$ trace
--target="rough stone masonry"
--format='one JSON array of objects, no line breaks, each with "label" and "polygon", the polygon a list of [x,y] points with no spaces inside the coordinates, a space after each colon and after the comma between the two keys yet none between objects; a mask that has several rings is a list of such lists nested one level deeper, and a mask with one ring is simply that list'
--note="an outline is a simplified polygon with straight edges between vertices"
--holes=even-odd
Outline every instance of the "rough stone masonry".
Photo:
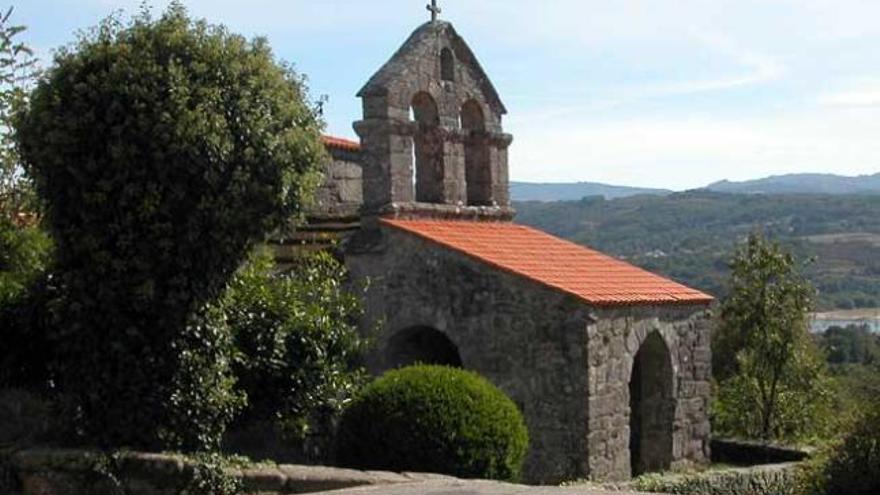
[{"label": "rough stone masonry", "polygon": [[709,426],[711,297],[596,252],[511,223],[513,217],[508,188],[508,151],[513,138],[501,128],[506,108],[470,48],[448,22],[434,21],[421,25],[360,91],[364,117],[353,125],[361,143],[327,138],[332,158],[307,232],[310,237],[340,239],[346,263],[356,281],[370,279],[363,329],[370,332],[379,321],[383,330],[368,365],[373,373],[419,361],[459,366],[480,372],[507,393],[523,411],[532,439],[524,473],[527,481],[551,483],[578,478],[621,480],[640,473],[709,461]]}]

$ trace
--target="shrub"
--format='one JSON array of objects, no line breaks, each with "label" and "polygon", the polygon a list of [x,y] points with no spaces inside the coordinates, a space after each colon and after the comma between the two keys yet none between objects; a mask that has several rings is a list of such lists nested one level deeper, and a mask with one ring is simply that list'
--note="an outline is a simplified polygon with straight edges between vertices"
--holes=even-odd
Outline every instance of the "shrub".
[{"label": "shrub", "polygon": [[389,372],[367,386],[364,391],[343,414],[340,430],[339,458],[342,464],[356,468],[437,472],[463,477],[514,480],[519,478],[528,443],[528,433],[521,414],[513,402],[495,387],[475,373],[446,367],[418,365]]},{"label": "shrub", "polygon": [[76,431],[104,446],[188,449],[213,448],[239,404],[229,370],[232,347],[222,310],[213,304],[255,243],[299,211],[323,154],[317,108],[310,106],[302,80],[289,68],[277,65],[264,39],[248,41],[220,27],[192,21],[180,4],[174,4],[157,20],[145,12],[127,23],[110,18],[69,48],[62,48],[15,120],[22,159],[46,205],[46,218],[57,247],[56,273],[59,295],[52,303],[59,323],[51,337],[58,345],[57,375]]},{"label": "shrub", "polygon": [[[364,372],[360,365],[366,342],[358,333],[356,323],[361,313],[360,300],[345,287],[346,273],[344,266],[327,252],[304,254],[289,273],[273,274],[276,267],[269,251],[259,251],[237,274],[230,285],[226,303],[228,321],[234,336],[237,355],[232,364],[239,388],[247,394],[249,405],[238,423],[244,425],[268,422],[284,433],[286,442],[310,450],[309,456],[326,459],[332,446],[332,426],[345,404],[363,382]],[[321,440],[322,445],[304,445],[306,437]]]},{"label": "shrub", "polygon": [[829,454],[822,474],[823,478],[824,490],[827,495],[868,495],[880,493],[880,409],[876,406],[865,414],[843,438],[841,442],[833,448]]},{"label": "shrub", "polygon": [[640,476],[632,481],[627,487],[635,491],[653,493],[670,493],[684,495],[724,495],[737,494],[760,495],[804,495],[801,486],[804,469],[795,464],[762,467],[726,469],[712,471],[689,473],[651,473]]}]

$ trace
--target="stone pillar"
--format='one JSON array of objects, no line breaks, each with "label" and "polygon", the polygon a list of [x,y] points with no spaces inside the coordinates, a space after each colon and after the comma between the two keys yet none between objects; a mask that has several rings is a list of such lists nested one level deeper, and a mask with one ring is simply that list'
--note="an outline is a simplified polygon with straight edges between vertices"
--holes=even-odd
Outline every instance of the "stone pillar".
[{"label": "stone pillar", "polygon": [[412,159],[414,124],[387,119],[366,119],[354,123],[354,128],[361,139],[361,151],[363,174],[363,198],[366,212],[376,212],[388,205],[395,203],[408,203],[414,201],[413,178],[413,159]]}]

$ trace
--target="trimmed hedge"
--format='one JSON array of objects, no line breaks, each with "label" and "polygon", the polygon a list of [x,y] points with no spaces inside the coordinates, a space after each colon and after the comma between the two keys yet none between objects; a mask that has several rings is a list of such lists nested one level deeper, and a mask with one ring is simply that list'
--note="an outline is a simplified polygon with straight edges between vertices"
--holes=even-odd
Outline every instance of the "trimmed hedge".
[{"label": "trimmed hedge", "polygon": [[687,495],[804,495],[802,486],[805,473],[804,468],[796,463],[789,463],[747,468],[738,468],[689,474],[669,474],[657,473],[642,475],[626,485],[628,489],[638,491]]},{"label": "trimmed hedge", "polygon": [[447,367],[418,365],[388,372],[370,384],[344,413],[341,421],[339,459],[342,465],[355,468],[400,471],[437,472],[467,478],[483,478],[515,481],[519,479],[528,444],[528,433],[522,416],[514,403],[497,388],[475,373]]},{"label": "trimmed hedge", "polygon": [[220,27],[193,20],[176,1],[159,19],[151,18],[148,9],[127,23],[111,17],[70,47],[60,49],[15,122],[22,160],[46,206],[46,218],[58,250],[55,268],[58,297],[47,305],[54,324],[50,338],[57,355],[52,372],[65,397],[65,415],[77,435],[104,447],[195,450],[216,448],[226,426],[242,403],[234,391],[230,365],[233,348],[223,309],[215,303],[253,246],[300,211],[324,155],[318,109],[310,104],[300,76],[277,62],[264,39],[249,41]]}]

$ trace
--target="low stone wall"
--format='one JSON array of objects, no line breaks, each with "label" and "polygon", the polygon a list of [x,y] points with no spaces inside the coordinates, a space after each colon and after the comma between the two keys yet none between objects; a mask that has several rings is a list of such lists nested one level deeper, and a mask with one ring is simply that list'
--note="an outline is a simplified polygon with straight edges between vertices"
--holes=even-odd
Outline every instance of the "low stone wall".
[{"label": "low stone wall", "polygon": [[[0,452],[0,492],[4,495],[86,495],[118,493],[121,485],[127,495],[178,495],[192,478],[196,463],[181,456],[140,453],[121,453],[112,457],[112,465],[108,464],[110,456],[90,451],[55,449],[28,449],[28,450]],[[435,479],[454,479],[448,477],[430,474],[375,472],[312,466],[280,465],[259,465],[242,469],[228,469],[226,473],[242,480],[246,495],[272,495],[310,493],[367,485],[380,485],[418,482]]]},{"label": "low stone wall", "polygon": [[716,438],[711,441],[712,462],[747,466],[753,466],[759,464],[781,463],[802,461],[810,457],[812,453],[810,449],[804,449],[787,446],[749,441]]}]

